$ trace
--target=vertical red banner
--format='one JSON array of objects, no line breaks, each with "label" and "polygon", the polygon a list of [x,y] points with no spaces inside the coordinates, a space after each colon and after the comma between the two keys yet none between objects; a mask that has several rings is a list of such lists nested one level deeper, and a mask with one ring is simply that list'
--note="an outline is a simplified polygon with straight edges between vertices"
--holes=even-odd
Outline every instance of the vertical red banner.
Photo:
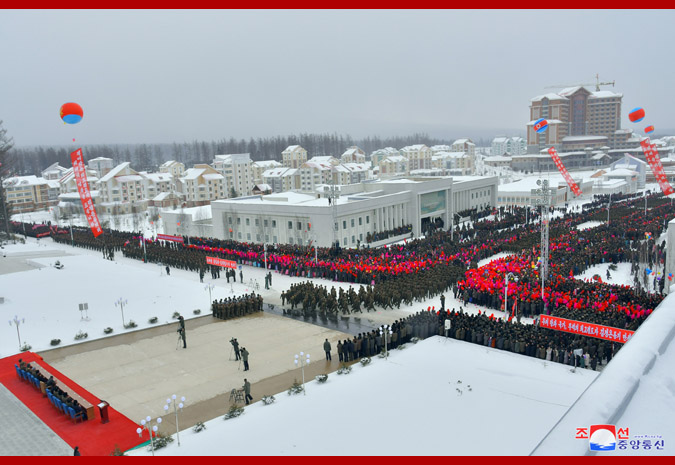
[{"label": "vertical red banner", "polygon": [[646,159],[664,195],[672,195],[675,191],[668,181],[665,173],[655,144],[652,144],[648,136],[640,142],[642,148]]},{"label": "vertical red banner", "polygon": [[82,150],[81,148],[71,153],[71,159],[73,167],[74,176],[82,204],[84,212],[87,218],[88,223],[94,236],[97,237],[103,233],[103,232],[100,226],[88,185],[86,175],[82,154]]},{"label": "vertical red banner", "polygon": [[563,164],[555,148],[551,147],[548,151],[560,173],[561,173],[570,188],[575,195],[578,196],[582,195],[582,191],[574,181],[569,173]]}]

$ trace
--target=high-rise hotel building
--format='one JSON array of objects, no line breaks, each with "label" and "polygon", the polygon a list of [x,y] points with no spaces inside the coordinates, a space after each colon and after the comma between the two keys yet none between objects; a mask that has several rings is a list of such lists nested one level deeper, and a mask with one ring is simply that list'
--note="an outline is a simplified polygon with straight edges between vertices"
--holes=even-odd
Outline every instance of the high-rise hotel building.
[{"label": "high-rise hotel building", "polygon": [[[527,126],[527,139],[528,153],[536,153],[553,146],[560,152],[579,150],[589,147],[595,148],[606,147],[613,149],[627,148],[632,131],[628,129],[621,129],[622,94],[604,90],[592,91],[582,85],[565,89],[557,93],[544,94],[531,99],[530,108],[530,121]],[[535,122],[542,117],[548,121],[548,129],[542,133],[537,133],[533,128]]]}]

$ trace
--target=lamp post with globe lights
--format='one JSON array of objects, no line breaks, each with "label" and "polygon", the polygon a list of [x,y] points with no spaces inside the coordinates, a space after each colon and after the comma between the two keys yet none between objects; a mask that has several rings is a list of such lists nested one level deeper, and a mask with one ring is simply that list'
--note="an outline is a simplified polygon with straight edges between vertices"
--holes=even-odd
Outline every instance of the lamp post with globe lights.
[{"label": "lamp post with globe lights", "polygon": [[22,346],[21,344],[19,326],[23,323],[25,323],[25,318],[19,319],[17,315],[16,314],[14,318],[8,322],[11,327],[13,323],[16,326],[17,334],[19,345],[19,349],[20,351]]},{"label": "lamp post with globe lights", "polygon": [[392,327],[388,325],[382,325],[379,329],[380,334],[383,338],[384,340],[385,352],[385,358],[388,358],[387,339],[393,334]]},{"label": "lamp post with globe lights", "polygon": [[161,417],[158,417],[156,420],[157,425],[151,426],[151,422],[152,420],[150,416],[148,416],[144,419],[140,421],[141,427],[137,428],[136,432],[137,432],[140,438],[142,437],[143,429],[147,430],[149,434],[151,446],[152,455],[154,456],[154,445],[153,434],[158,432],[158,426],[162,421]]},{"label": "lamp post with globe lights", "polygon": [[119,307],[120,307],[123,321],[123,326],[127,326],[126,325],[123,312],[124,310],[124,304],[125,306],[128,302],[127,299],[126,299],[120,297],[114,304]]},{"label": "lamp post with globe lights", "polygon": [[[303,395],[306,395],[305,390],[305,384],[304,369],[305,365],[309,365],[310,361],[310,354],[305,354],[301,351],[300,354],[301,355],[295,354],[295,357],[294,362],[297,367],[298,365],[301,367],[303,384]],[[306,355],[306,359],[302,357]]]},{"label": "lamp post with globe lights", "polygon": [[174,393],[171,398],[167,399],[167,403],[164,407],[164,411],[168,413],[172,403],[175,416],[177,436],[177,443],[180,447],[179,431],[178,420],[178,410],[182,410],[184,406],[185,398],[184,396],[180,398],[180,401],[177,405],[177,397]]}]

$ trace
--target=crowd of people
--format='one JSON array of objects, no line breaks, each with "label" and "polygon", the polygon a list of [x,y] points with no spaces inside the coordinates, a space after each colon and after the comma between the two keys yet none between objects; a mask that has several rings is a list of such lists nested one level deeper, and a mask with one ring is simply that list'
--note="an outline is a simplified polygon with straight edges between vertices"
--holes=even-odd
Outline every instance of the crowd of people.
[{"label": "crowd of people", "polygon": [[45,389],[66,405],[72,408],[79,415],[86,417],[86,409],[75,399],[74,399],[66,392],[59,387],[55,379],[51,376],[48,378],[40,372],[40,370],[28,364],[19,358],[18,362],[19,364],[19,368],[29,373],[41,382],[45,384]]},{"label": "crowd of people", "polygon": [[263,301],[262,296],[253,292],[252,293],[213,301],[211,307],[212,313],[214,317],[225,320],[235,318],[262,311],[263,309]]},{"label": "crowd of people", "polygon": [[389,230],[378,232],[370,233],[369,231],[366,236],[366,243],[370,243],[380,241],[394,236],[409,235],[412,233],[412,225],[408,224]]}]

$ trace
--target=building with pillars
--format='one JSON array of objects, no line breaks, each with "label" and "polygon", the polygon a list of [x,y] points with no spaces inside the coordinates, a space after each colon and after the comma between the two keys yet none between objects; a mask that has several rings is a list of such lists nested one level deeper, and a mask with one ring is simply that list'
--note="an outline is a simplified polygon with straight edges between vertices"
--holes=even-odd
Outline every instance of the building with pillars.
[{"label": "building with pillars", "polygon": [[[421,235],[426,226],[432,223],[446,230],[450,227],[453,213],[469,209],[496,205],[498,177],[463,176],[459,177],[410,177],[340,186],[340,194],[335,207],[329,201],[326,194],[307,194],[295,192],[282,192],[263,196],[257,195],[211,202],[213,237],[247,242],[307,245],[311,242],[328,248],[333,242],[333,214],[337,220],[337,239],[342,247],[368,246],[366,240],[369,234],[379,233],[410,225],[414,236]],[[407,234],[394,235],[381,242],[369,244],[375,246],[400,240]]]}]

